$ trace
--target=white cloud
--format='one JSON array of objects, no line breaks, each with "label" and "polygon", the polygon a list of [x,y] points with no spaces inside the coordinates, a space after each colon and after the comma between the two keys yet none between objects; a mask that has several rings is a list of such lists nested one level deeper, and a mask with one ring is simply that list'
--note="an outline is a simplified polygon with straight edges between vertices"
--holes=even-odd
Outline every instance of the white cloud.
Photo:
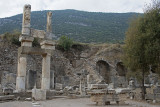
[{"label": "white cloud", "polygon": [[26,4],[31,4],[32,8],[32,11],[43,10],[53,10],[70,9],[74,9],[87,11],[98,12],[117,12],[121,13],[126,12],[143,12],[143,9],[146,2],[147,4],[151,2],[151,0],[1,0],[0,3],[0,8],[1,6],[0,13],[0,18],[5,17],[6,17],[22,13],[23,11],[23,6]]}]

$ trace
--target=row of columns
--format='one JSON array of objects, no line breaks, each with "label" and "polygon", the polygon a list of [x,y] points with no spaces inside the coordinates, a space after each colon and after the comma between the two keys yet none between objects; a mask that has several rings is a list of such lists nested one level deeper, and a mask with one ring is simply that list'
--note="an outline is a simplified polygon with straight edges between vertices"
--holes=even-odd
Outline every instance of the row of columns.
[{"label": "row of columns", "polygon": [[[46,50],[50,50],[46,53],[41,56],[43,57],[42,64],[42,76],[41,89],[45,90],[49,90],[50,88],[50,66],[51,50],[54,50],[54,43],[51,41],[46,39],[42,41],[41,45],[41,49]],[[34,39],[31,35],[30,23],[31,5],[25,5],[23,11],[22,35],[21,35],[19,39],[21,42],[21,47],[28,47],[32,48],[32,43]],[[16,84],[16,89],[18,92],[25,91],[26,87],[25,88],[26,83],[26,79],[27,61],[27,54],[23,54],[19,52],[18,55],[18,64]],[[47,32],[50,32],[51,34],[51,20],[52,14],[50,11],[47,15]]]}]

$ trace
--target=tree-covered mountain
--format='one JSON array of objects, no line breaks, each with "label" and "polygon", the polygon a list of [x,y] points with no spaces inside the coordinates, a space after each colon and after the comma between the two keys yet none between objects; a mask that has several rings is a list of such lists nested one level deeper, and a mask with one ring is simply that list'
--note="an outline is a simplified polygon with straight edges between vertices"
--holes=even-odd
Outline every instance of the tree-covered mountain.
[{"label": "tree-covered mountain", "polygon": [[[89,12],[73,10],[56,10],[51,12],[53,13],[52,20],[52,29],[53,33],[57,36],[58,39],[61,35],[65,35],[68,36],[76,41],[85,42],[89,43],[90,42],[96,42],[100,43],[111,42],[122,42],[124,38],[125,34],[126,29],[127,31],[129,20],[131,17],[139,15],[138,13],[109,13]],[[22,14],[21,14],[6,18],[0,18],[0,34],[7,32],[11,32],[16,29],[20,31],[21,30],[22,22]],[[48,11],[47,10],[45,11],[35,11],[31,13],[31,27],[37,29],[45,30],[46,28],[46,16]]]}]

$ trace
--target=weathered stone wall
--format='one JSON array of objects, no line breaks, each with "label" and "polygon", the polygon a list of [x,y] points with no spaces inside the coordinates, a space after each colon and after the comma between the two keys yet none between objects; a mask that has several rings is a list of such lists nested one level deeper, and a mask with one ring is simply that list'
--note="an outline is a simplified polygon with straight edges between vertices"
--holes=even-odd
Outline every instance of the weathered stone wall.
[{"label": "weathered stone wall", "polygon": [[[121,47],[118,45],[89,45],[73,45],[70,51],[66,51],[68,52],[62,50],[57,47],[55,51],[52,53],[51,60],[51,88],[52,88],[56,87],[52,84],[57,83],[63,84],[63,87],[68,86],[74,86],[79,85],[80,78],[77,74],[84,70],[89,73],[93,75],[92,83],[95,83],[104,79],[103,74],[108,75],[109,79],[108,80],[105,76],[105,79],[109,81],[108,83],[115,83],[116,87],[121,85],[122,83],[122,87],[126,87],[126,84],[123,84],[127,81],[123,75],[119,75],[118,71],[116,70],[118,61],[119,62],[121,62],[120,57],[122,53]],[[1,55],[0,60],[0,72],[7,71],[16,74],[17,72],[17,68],[18,56],[17,51],[18,47],[14,45],[10,45],[6,43],[2,46],[0,46],[1,51],[0,54]],[[27,77],[26,86],[26,88],[31,89],[34,83],[38,89],[39,88],[41,87],[42,60],[42,56],[38,55],[28,55],[27,58],[27,75],[29,75],[29,71],[33,71],[37,73],[34,76],[36,77],[32,78]],[[96,66],[97,66],[98,61],[100,61],[104,62],[107,66],[104,65],[105,70],[102,70],[103,72],[99,74],[99,73]],[[122,69],[120,69],[120,72],[122,72]],[[104,73],[108,70],[108,73]],[[33,82],[32,80],[28,79],[33,79]]]}]

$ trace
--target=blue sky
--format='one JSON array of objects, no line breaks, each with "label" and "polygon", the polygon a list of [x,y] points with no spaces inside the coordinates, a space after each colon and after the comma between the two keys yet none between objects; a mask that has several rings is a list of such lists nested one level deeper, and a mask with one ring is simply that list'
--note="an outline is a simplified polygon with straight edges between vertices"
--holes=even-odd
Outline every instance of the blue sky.
[{"label": "blue sky", "polygon": [[86,11],[97,12],[111,12],[118,13],[133,12],[137,12],[142,13],[145,5],[151,3],[151,0],[0,0],[0,18],[7,17],[22,13],[23,11],[23,6],[26,4],[31,4],[32,10],[32,11],[45,10],[54,10],[71,9],[82,10]]}]

